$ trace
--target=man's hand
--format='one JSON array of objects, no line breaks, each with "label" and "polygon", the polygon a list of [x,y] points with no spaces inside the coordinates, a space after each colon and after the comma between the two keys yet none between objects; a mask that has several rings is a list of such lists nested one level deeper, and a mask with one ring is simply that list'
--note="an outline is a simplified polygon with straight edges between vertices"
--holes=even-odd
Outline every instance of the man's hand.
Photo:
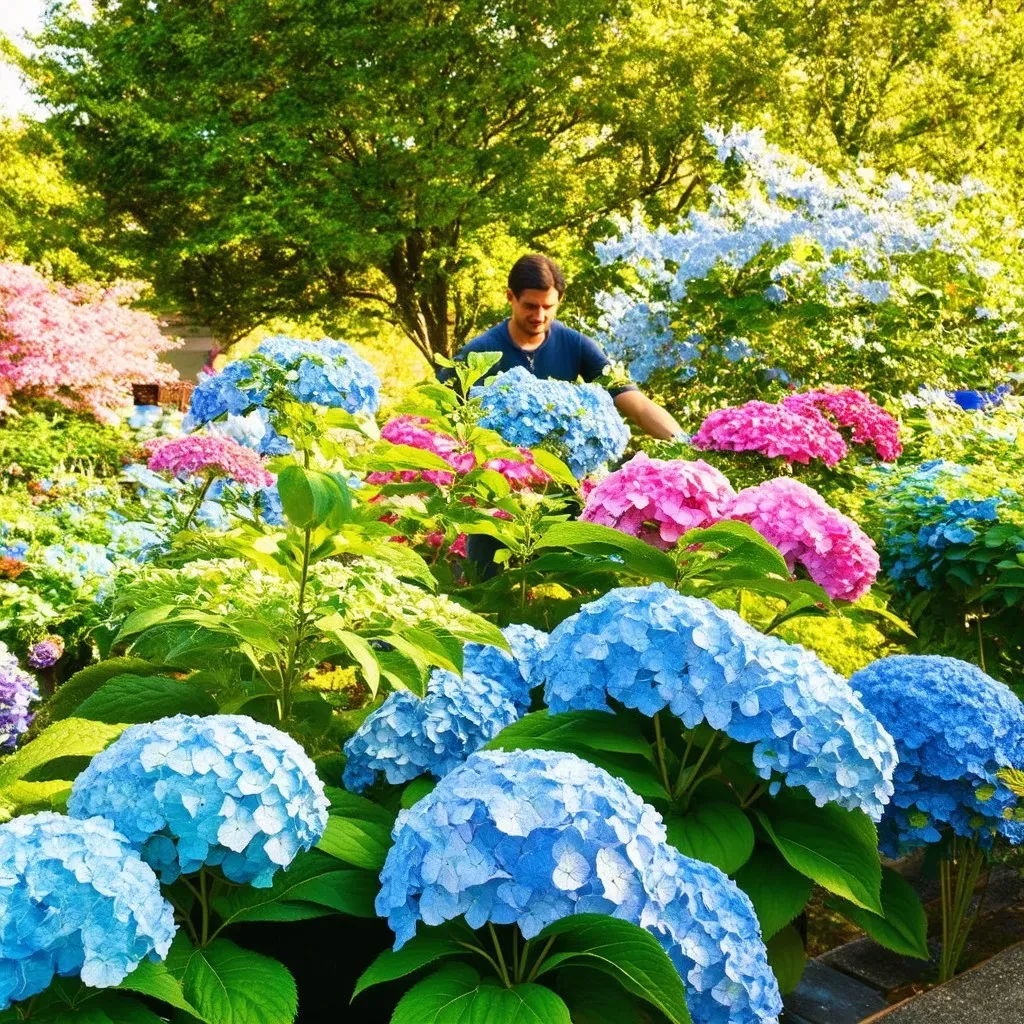
[{"label": "man's hand", "polygon": [[638,390],[630,390],[619,394],[614,399],[615,406],[622,415],[651,437],[663,440],[671,439],[682,432],[680,427],[670,414]]}]

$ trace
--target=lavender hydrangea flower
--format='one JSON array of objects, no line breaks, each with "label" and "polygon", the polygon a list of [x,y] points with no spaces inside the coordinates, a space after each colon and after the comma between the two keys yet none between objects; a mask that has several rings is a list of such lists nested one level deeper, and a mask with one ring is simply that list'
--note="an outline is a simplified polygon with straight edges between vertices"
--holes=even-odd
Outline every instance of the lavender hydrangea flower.
[{"label": "lavender hydrangea flower", "polygon": [[629,431],[606,390],[596,385],[577,385],[561,381],[536,378],[522,366],[498,375],[484,386],[474,388],[472,394],[481,398],[483,407],[481,427],[496,430],[509,445],[531,448],[549,445],[567,464],[578,479],[622,455],[629,440]]},{"label": "lavender hydrangea flower", "polygon": [[513,625],[502,630],[513,651],[512,655],[490,645],[466,644],[463,677],[438,669],[431,674],[426,695],[422,700],[405,690],[391,693],[382,705],[367,717],[344,747],[347,759],[342,783],[352,792],[361,792],[373,784],[381,772],[392,785],[400,785],[426,773],[441,778],[529,709],[532,666],[548,637],[527,625]]},{"label": "lavender hydrangea flower", "polygon": [[1009,688],[970,663],[947,657],[906,655],[881,658],[855,673],[849,683],[861,693],[864,703],[894,735],[899,756],[895,777],[895,794],[884,815],[879,831],[881,851],[892,857],[922,844],[937,842],[945,825],[961,836],[975,837],[987,846],[998,832],[1015,843],[1024,841],[1024,826],[1016,817],[1017,798],[999,783],[995,773],[1001,768],[1024,766],[1024,706]]},{"label": "lavender hydrangea flower", "polygon": [[54,975],[79,976],[86,985],[102,988],[117,985],[145,959],[158,960],[166,957],[176,930],[171,906],[162,896],[154,872],[107,820],[99,817],[75,819],[51,812],[21,816],[0,825],[0,1011],[47,988]]},{"label": "lavender hydrangea flower", "polygon": [[444,778],[430,794],[398,816],[375,907],[395,931],[398,950],[414,935],[419,921],[432,926],[461,917],[474,929],[488,923],[517,925],[525,939],[535,937],[547,924],[576,913],[602,913],[633,922],[649,931],[666,950],[686,984],[688,1005],[695,1024],[770,1024],[782,1010],[777,985],[769,967],[757,919],[749,899],[717,868],[685,857],[668,844],[661,816],[611,774],[572,754],[550,751],[478,752]]},{"label": "lavender hydrangea flower", "polygon": [[34,716],[29,709],[30,704],[40,699],[35,678],[20,668],[16,657],[10,653],[6,645],[0,642],[0,751],[9,751],[15,746],[19,737],[26,732]]},{"label": "lavender hydrangea flower", "polygon": [[297,743],[281,731],[242,715],[177,716],[128,728],[112,745],[95,757],[74,784],[67,808],[73,816],[105,815],[141,850],[143,857],[167,883],[206,866],[218,865],[229,880],[268,888],[278,867],[287,867],[299,851],[313,847],[326,829],[328,803],[312,762]]},{"label": "lavender hydrangea flower", "polygon": [[64,653],[64,641],[58,636],[48,636],[32,645],[26,659],[30,667],[37,670],[48,669],[55,665]]},{"label": "lavender hydrangea flower", "polygon": [[721,610],[710,601],[683,596],[659,583],[649,586],[613,590],[558,625],[538,658],[537,672],[545,680],[545,700],[553,714],[571,710],[609,710],[608,697],[650,716],[668,707],[690,729],[704,722],[739,742],[753,744],[752,762],[763,779],[782,776],[790,787],[806,787],[819,806],[833,801],[848,809],[859,808],[877,821],[892,793],[896,751],[893,740],[844,679],[804,648],[759,633],[733,612]]}]

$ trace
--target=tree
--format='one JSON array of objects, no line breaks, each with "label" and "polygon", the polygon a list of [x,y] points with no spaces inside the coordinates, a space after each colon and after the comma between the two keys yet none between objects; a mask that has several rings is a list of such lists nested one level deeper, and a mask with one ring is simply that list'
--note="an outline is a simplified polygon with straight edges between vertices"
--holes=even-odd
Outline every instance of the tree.
[{"label": "tree", "polygon": [[39,41],[41,57],[27,63],[78,178],[96,186],[115,220],[125,219],[153,284],[231,340],[269,317],[320,315],[356,301],[401,327],[426,357],[454,351],[477,325],[488,300],[475,273],[495,231],[504,248],[576,249],[586,232],[607,233],[607,214],[641,203],[670,211],[685,203],[700,179],[696,157],[701,126],[706,117],[743,118],[768,102],[781,53],[752,43],[741,28],[739,11],[755,17],[757,4],[598,0],[427,0],[413,5],[401,0],[98,0],[91,22],[79,19],[68,2],[56,4]]}]

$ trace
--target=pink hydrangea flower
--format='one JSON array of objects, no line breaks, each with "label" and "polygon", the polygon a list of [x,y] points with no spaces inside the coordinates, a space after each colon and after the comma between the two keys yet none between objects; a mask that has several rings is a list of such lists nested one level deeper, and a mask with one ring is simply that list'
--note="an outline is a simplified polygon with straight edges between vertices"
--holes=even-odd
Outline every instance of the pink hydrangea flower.
[{"label": "pink hydrangea flower", "polygon": [[819,389],[787,396],[781,403],[787,407],[801,411],[813,408],[827,412],[839,426],[852,428],[851,440],[856,444],[872,443],[878,455],[884,461],[895,461],[902,453],[902,445],[899,439],[899,426],[895,419],[863,392],[848,388]]},{"label": "pink hydrangea flower", "polygon": [[424,429],[423,425],[431,423],[428,418],[408,415],[402,415],[389,421],[381,430],[382,438],[394,444],[401,444],[431,452],[453,467],[454,473],[438,470],[373,472],[368,475],[367,481],[372,484],[385,484],[398,481],[405,483],[415,482],[421,479],[439,486],[450,486],[454,481],[456,473],[467,473],[475,467],[476,459],[472,452],[461,451],[458,440],[445,433]]},{"label": "pink hydrangea flower", "polygon": [[522,461],[509,458],[496,458],[488,460],[484,464],[485,468],[494,470],[502,474],[513,488],[528,488],[534,485],[542,486],[550,482],[552,478],[536,464],[532,452],[525,448],[519,448],[519,452],[522,457]]},{"label": "pink hydrangea flower", "polygon": [[199,475],[227,476],[238,482],[258,487],[271,487],[275,479],[265,468],[258,454],[227,437],[195,434],[171,439],[159,438],[149,442],[146,447],[151,453],[147,466],[154,471],[168,471],[176,476]]},{"label": "pink hydrangea flower", "polygon": [[815,490],[791,478],[777,478],[742,491],[726,506],[724,518],[746,522],[782,553],[792,572],[797,564],[804,566],[810,578],[825,590],[830,598],[855,601],[869,590],[879,571],[879,558],[873,542],[854,521],[829,505]]},{"label": "pink hydrangea flower", "polygon": [[669,549],[689,530],[709,525],[719,519],[735,493],[726,477],[716,469],[701,460],[692,461],[651,459],[641,451],[623,466],[600,481],[587,497],[580,520],[608,526],[640,538],[661,549]]},{"label": "pink hydrangea flower", "polygon": [[719,409],[708,415],[691,441],[695,448],[731,451],[755,451],[769,458],[782,457],[788,462],[808,463],[813,459],[820,459],[829,467],[836,465],[847,454],[847,446],[835,426],[810,404],[798,409],[759,401],[750,401],[741,406]]}]

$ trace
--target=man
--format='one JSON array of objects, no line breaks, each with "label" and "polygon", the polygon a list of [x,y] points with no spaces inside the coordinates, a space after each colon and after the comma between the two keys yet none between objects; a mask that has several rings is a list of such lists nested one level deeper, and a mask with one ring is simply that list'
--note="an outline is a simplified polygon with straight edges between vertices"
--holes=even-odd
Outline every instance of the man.
[{"label": "man", "polygon": [[[565,281],[561,269],[552,259],[542,255],[529,255],[518,259],[509,273],[506,295],[511,307],[510,317],[467,343],[455,357],[460,360],[470,352],[502,352],[502,358],[492,372],[496,374],[522,365],[538,378],[591,382],[604,374],[608,366],[608,359],[593,339],[562,324],[554,317],[565,291]],[[682,432],[669,413],[641,393],[635,385],[625,384],[608,388],[618,411],[640,429],[654,438],[669,439]],[[442,381],[451,375],[451,370],[440,370],[438,376]]]}]

